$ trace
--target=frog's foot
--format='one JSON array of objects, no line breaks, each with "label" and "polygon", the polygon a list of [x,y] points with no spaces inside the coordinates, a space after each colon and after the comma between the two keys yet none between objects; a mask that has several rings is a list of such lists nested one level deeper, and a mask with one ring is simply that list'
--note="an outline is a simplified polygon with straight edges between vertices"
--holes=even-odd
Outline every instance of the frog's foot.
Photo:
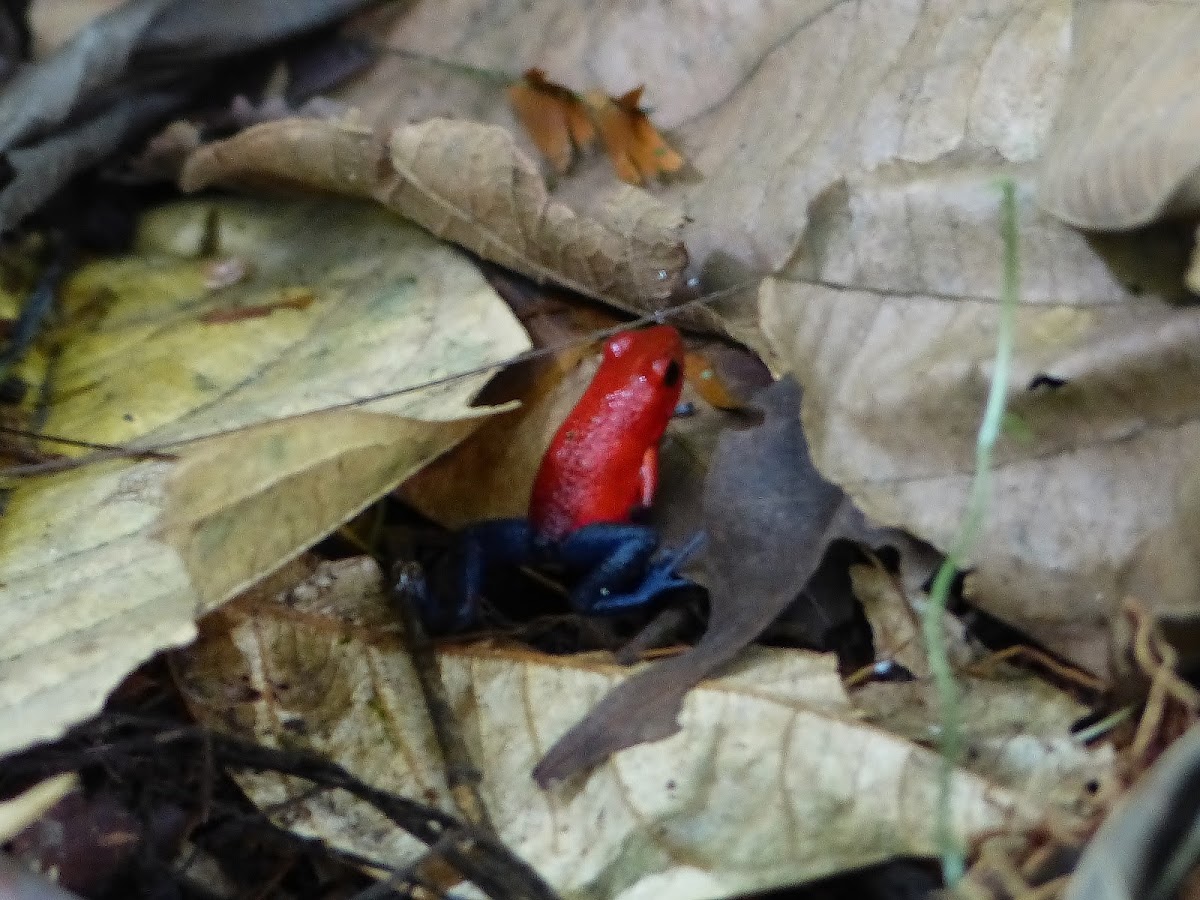
[{"label": "frog's foot", "polygon": [[652,560],[658,544],[658,534],[650,527],[627,524],[597,524],[582,528],[562,542],[560,553],[563,563],[588,572],[571,593],[571,603],[578,611],[588,614],[616,614],[648,604],[663,593],[693,585],[674,571],[703,543],[703,533],[699,533],[682,548]]}]

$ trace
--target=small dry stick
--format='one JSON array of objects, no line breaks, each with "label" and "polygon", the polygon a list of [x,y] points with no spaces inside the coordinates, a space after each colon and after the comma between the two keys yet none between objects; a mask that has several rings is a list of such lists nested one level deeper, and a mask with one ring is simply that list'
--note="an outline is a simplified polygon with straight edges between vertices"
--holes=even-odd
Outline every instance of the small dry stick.
[{"label": "small dry stick", "polygon": [[428,607],[428,584],[420,565],[414,562],[400,562],[393,570],[393,601],[401,619],[409,651],[424,695],[434,732],[444,760],[448,785],[457,807],[468,822],[491,833],[496,832],[478,790],[482,776],[471,759],[456,716],[445,689],[434,650],[417,610]]}]

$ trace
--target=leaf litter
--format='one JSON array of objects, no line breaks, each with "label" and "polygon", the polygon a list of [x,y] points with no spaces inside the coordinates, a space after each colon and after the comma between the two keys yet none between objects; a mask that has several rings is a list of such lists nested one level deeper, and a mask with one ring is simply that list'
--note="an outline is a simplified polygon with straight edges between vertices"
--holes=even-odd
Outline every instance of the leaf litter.
[{"label": "leaf litter", "polygon": [[[590,774],[542,791],[528,776],[542,752],[605,694],[642,673],[612,666],[602,655],[552,657],[486,640],[440,652],[440,672],[482,777],[480,789],[501,838],[566,897],[724,896],[791,884],[903,854],[932,854],[936,753],[863,722],[852,695],[846,695],[832,654],[758,648],[688,694],[680,710],[679,734],[620,752]],[[196,716],[214,727],[273,746],[315,750],[383,788],[452,809],[442,765],[414,675],[374,564],[366,558],[324,564],[279,594],[253,590],[206,619],[199,642],[180,656],[181,685]],[[249,793],[281,823],[351,851],[402,865],[413,859],[417,846],[368,812],[331,793],[301,798],[297,786],[275,776],[238,776]],[[1045,798],[1023,798],[991,774],[954,774],[955,826],[964,841],[1045,813]],[[1079,814],[1067,805],[1060,814],[1069,821]]]},{"label": "leaf litter", "polygon": [[618,177],[627,184],[642,185],[656,177],[677,174],[686,166],[683,157],[672,148],[652,124],[640,103],[645,86],[640,86],[618,97],[610,97],[600,90],[592,89],[580,95],[547,79],[542,69],[527,70],[522,79],[508,88],[508,99],[526,132],[557,173],[563,174],[568,170],[577,150],[583,152],[599,137]]},{"label": "leaf litter", "polygon": [[[771,13],[745,11],[758,27],[730,31],[706,20],[681,16],[669,29],[625,29],[606,6],[575,10],[572,31],[589,39],[545,45],[545,4],[493,11],[487,29],[474,33],[464,55],[477,63],[537,60],[558,83],[602,83],[612,96],[644,82],[657,112],[705,176],[700,184],[669,184],[660,195],[688,211],[687,244],[702,266],[727,253],[737,268],[778,272],[753,304],[721,310],[722,323],[780,372],[794,371],[805,390],[803,421],[816,464],[873,517],[945,546],[971,472],[966,452],[989,373],[989,340],[1000,267],[992,178],[1013,173],[1021,186],[1023,282],[1018,347],[1033,345],[1009,390],[1012,427],[1000,449],[994,519],[965,588],[970,597],[1084,666],[1107,671],[1108,622],[1124,591],[1137,590],[1184,622],[1196,612],[1186,592],[1193,579],[1191,460],[1185,378],[1178,378],[1174,360],[1186,361],[1190,314],[1143,295],[1099,245],[1032,209],[1032,164],[1045,145],[1067,78],[1064,36],[1078,10],[1058,1],[1035,9],[1000,3],[963,18],[960,8],[871,9],[849,19],[841,8],[796,7]],[[344,96],[367,96],[366,118],[386,108],[385,122],[403,120],[423,103],[448,108],[447,97],[473,96],[460,106],[501,121],[508,115],[501,90],[481,103],[479,88],[425,65],[420,93],[384,92],[365,79]],[[444,22],[471,22],[476,0],[458,0],[449,12],[416,6],[393,16],[387,42],[450,55],[460,39]],[[584,168],[557,196],[582,209],[610,174]],[[1170,260],[1169,240],[1141,234],[1124,247],[1129,256]],[[1105,353],[1119,360],[1117,375],[1108,378]],[[405,82],[385,65],[378,69],[393,84]],[[1116,566],[1095,550],[1115,549]]]}]

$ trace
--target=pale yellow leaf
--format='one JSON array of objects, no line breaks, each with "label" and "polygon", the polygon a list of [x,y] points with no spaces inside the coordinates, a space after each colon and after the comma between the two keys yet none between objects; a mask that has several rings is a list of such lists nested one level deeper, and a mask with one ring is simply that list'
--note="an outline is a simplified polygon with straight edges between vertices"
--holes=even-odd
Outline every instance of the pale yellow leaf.
[{"label": "pale yellow leaf", "polygon": [[[144,225],[137,255],[83,267],[65,287],[63,349],[52,378],[47,434],[140,447],[170,443],[177,459],[111,461],[17,483],[0,524],[0,752],[49,737],[97,710],[109,690],[132,668],[161,648],[185,643],[195,635],[193,619],[309,546],[465,436],[486,411],[468,407],[492,366],[527,348],[527,339],[508,309],[467,259],[418,230],[364,204],[325,199],[300,203],[187,203],[159,210]],[[234,286],[208,291],[202,248],[253,260],[253,273]],[[394,395],[397,390],[482,366],[482,373],[433,388]]]},{"label": "pale yellow leaf", "polygon": [[[440,669],[475,762],[483,769],[482,795],[502,839],[568,898],[714,897],[787,885],[900,855],[934,854],[938,759],[934,752],[864,723],[842,687],[834,657],[798,651],[752,650],[722,678],[703,683],[690,694],[681,714],[682,732],[666,740],[625,750],[590,775],[541,792],[528,773],[550,745],[628,671],[592,657],[554,658],[527,651],[477,645],[443,650]],[[324,566],[315,578],[276,598],[249,595],[223,608],[182,660],[183,686],[193,709],[203,720],[266,743],[320,751],[379,787],[451,808],[418,686],[371,563],[353,560]],[[418,847],[378,819],[327,793],[278,812],[280,823],[398,866],[411,859]],[[952,777],[952,829],[960,841],[1045,813],[1043,797],[1027,805],[1001,783],[960,770]],[[297,795],[300,786],[272,776],[241,776],[242,783],[264,807]]]},{"label": "pale yellow leaf", "polygon": [[586,216],[550,198],[535,164],[517,148],[508,131],[469,122],[442,119],[396,128],[385,137],[351,124],[311,119],[291,119],[257,125],[230,139],[199,148],[186,163],[180,180],[186,191],[217,183],[234,184],[279,183],[372,198],[434,233],[513,270],[640,311],[660,307],[681,284],[687,253],[679,235],[683,217],[641,190],[627,186]]}]

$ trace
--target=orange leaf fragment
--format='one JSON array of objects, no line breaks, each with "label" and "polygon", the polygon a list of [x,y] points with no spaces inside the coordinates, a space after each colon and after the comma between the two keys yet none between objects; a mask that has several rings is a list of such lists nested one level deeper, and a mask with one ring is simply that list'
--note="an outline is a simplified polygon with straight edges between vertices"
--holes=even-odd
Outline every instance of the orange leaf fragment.
[{"label": "orange leaf fragment", "polygon": [[517,116],[537,147],[559,174],[565,173],[572,162],[575,148],[584,149],[594,140],[596,132],[586,109],[576,94],[565,87],[547,80],[542,69],[532,68],[525,72],[522,80],[514,83],[507,89],[508,98]]},{"label": "orange leaf fragment", "polygon": [[685,356],[685,378],[702,399],[715,408],[725,410],[739,410],[745,407],[745,402],[739,399],[719,375],[716,368],[706,355],[697,351],[688,351]]},{"label": "orange leaf fragment", "polygon": [[638,87],[617,98],[612,98],[595,89],[583,96],[599,131],[601,140],[619,177],[627,183],[639,185],[656,176],[677,173],[684,165],[685,159],[670,146],[652,124],[640,104],[643,87]]}]

